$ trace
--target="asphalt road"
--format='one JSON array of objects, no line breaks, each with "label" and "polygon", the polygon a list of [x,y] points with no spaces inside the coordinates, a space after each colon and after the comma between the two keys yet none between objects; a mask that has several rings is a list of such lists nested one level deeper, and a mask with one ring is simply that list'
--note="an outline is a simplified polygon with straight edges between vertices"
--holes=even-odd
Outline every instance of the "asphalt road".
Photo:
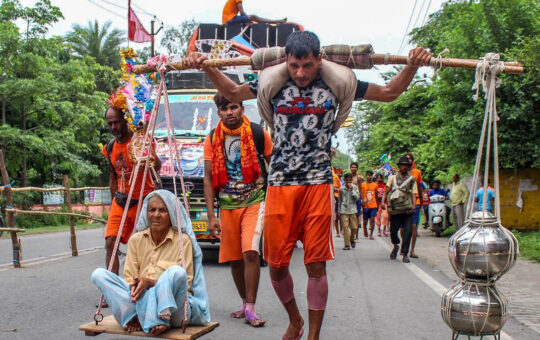
[{"label": "asphalt road", "polygon": [[[451,339],[451,332],[440,317],[440,296],[417,273],[424,275],[448,288],[451,283],[446,277],[420,261],[413,261],[415,266],[413,272],[401,262],[389,260],[384,244],[388,239],[372,241],[362,239],[354,251],[342,251],[342,238],[336,238],[336,260],[328,263],[328,274],[330,289],[328,307],[322,331],[321,339]],[[69,257],[34,265],[21,269],[4,269],[0,271],[0,339],[86,339],[77,326],[92,320],[99,293],[90,281],[90,274],[95,267],[103,266],[104,251],[100,249],[74,258]],[[268,320],[267,326],[259,329],[252,328],[241,321],[229,319],[228,314],[239,306],[239,300],[233,285],[228,266],[217,264],[217,251],[205,251],[205,272],[211,305],[212,319],[221,323],[220,327],[202,338],[219,340],[248,339],[280,339],[287,324],[287,318],[272,289],[267,268],[262,269],[257,310],[260,316]],[[295,281],[295,293],[303,315],[307,319],[306,300],[306,277],[303,265],[302,248],[296,250],[290,269]],[[513,339],[536,339],[536,335],[510,317],[504,329]],[[44,243],[53,242],[43,235],[26,236],[25,247],[29,247],[35,237],[45,250],[53,248]],[[134,339],[130,337],[102,334],[96,339]],[[59,234],[60,242],[65,249],[65,238]],[[55,253],[39,251],[47,257]]]}]

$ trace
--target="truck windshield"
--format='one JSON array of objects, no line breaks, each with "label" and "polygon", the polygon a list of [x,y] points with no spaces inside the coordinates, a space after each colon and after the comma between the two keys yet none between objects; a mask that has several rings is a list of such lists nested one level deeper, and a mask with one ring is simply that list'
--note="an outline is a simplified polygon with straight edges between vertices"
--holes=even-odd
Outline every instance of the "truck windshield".
[{"label": "truck windshield", "polygon": [[[219,119],[216,106],[213,100],[213,94],[187,94],[171,95],[170,93],[169,98],[170,108],[173,119],[173,123],[176,134],[183,134],[206,135],[209,131],[217,126]],[[243,101],[246,116],[253,122],[258,123],[262,122],[257,110],[256,99]],[[155,133],[156,137],[166,136],[166,123],[163,100],[159,108],[156,124]]]}]

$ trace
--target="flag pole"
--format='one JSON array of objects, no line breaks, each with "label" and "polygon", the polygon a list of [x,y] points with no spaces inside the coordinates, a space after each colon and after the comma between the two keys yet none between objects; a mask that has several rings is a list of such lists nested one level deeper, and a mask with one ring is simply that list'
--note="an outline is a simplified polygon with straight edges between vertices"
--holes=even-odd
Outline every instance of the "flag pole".
[{"label": "flag pole", "polygon": [[128,0],[128,7],[127,26],[127,33],[126,31],[127,37],[127,46],[129,49],[129,41],[130,43],[129,34],[129,26],[130,22],[131,0]]}]

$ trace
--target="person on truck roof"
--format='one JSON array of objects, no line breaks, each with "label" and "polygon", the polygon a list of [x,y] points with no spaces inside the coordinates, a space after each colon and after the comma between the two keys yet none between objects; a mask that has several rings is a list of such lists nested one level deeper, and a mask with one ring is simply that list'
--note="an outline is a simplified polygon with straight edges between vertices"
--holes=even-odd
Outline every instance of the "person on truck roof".
[{"label": "person on truck roof", "polygon": [[223,10],[222,21],[223,26],[228,23],[252,23],[252,22],[273,24],[280,23],[285,23],[287,20],[287,18],[275,20],[263,18],[256,15],[247,15],[243,9],[242,0],[227,0]]},{"label": "person on truck roof", "polygon": [[[334,249],[332,237],[332,177],[330,156],[331,136],[336,133],[350,111],[352,100],[363,99],[391,102],[407,89],[419,66],[428,64],[432,55],[420,46],[409,52],[410,64],[406,66],[387,84],[382,86],[357,80],[353,72],[329,61],[322,61],[319,38],[310,31],[296,31],[289,36],[285,46],[286,62],[263,70],[259,75],[259,79],[239,85],[234,82],[216,68],[203,66],[206,56],[192,52],[185,61],[190,68],[203,68],[220,93],[233,102],[237,102],[258,97],[259,113],[274,132],[274,148],[269,171],[264,236],[265,256],[270,268],[270,276],[275,292],[287,311],[290,322],[282,339],[299,339],[303,334],[304,321],[296,303],[293,288],[293,280],[288,269],[296,241],[301,240],[304,245],[304,262],[308,276],[307,299],[309,314],[309,340],[319,339],[328,296],[328,282],[326,272],[326,261],[334,259]],[[273,88],[277,88],[277,94],[273,95]],[[337,90],[332,92],[331,86]]]},{"label": "person on truck roof", "polygon": [[[218,115],[221,119],[217,126],[206,138],[204,144],[204,190],[208,216],[209,230],[212,236],[216,238],[216,230],[221,231],[220,241],[219,263],[230,262],[232,275],[242,302],[241,308],[229,315],[233,318],[242,318],[253,327],[261,327],[266,323],[254,312],[260,275],[259,247],[263,226],[266,173],[266,162],[270,162],[273,145],[269,134],[260,125],[253,123],[245,116],[242,102],[231,102],[218,92],[214,98],[218,111]],[[217,194],[220,210],[220,220],[214,215],[214,199]]]}]

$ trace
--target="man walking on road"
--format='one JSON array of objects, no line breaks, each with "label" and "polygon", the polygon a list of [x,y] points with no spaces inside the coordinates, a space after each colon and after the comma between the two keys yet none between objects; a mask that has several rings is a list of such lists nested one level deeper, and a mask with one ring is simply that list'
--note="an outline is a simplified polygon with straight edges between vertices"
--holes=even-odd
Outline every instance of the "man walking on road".
[{"label": "man walking on road", "polygon": [[[283,336],[285,340],[299,339],[303,334],[303,320],[295,300],[292,277],[288,268],[296,241],[301,240],[304,245],[304,262],[308,276],[307,297],[309,316],[309,340],[318,340],[328,297],[328,282],[326,272],[326,261],[334,259],[334,250],[331,231],[332,226],[333,200],[332,176],[330,156],[331,136],[335,134],[348,115],[353,100],[368,99],[382,101],[392,101],[405,91],[420,65],[426,65],[432,56],[420,46],[409,53],[411,65],[407,66],[386,86],[380,86],[356,80],[352,71],[330,62],[323,63],[318,36],[309,31],[298,31],[290,34],[285,47],[286,63],[263,70],[260,75],[261,87],[257,80],[239,86],[216,68],[204,67],[205,71],[221,93],[234,102],[258,97],[259,105],[274,112],[259,111],[274,133],[274,150],[270,167],[265,220],[265,254],[270,267],[271,280],[275,291],[288,314],[290,323]],[[185,60],[188,66],[199,68],[206,57],[193,53]],[[288,79],[277,85],[279,91],[271,98],[267,98],[269,88],[282,78]],[[334,92],[330,88],[337,83],[348,83],[343,92]],[[323,67],[333,76],[324,81],[319,71]],[[271,77],[276,72],[285,77]],[[355,91],[350,97],[348,91]]]},{"label": "man walking on road", "polygon": [[[109,264],[120,226],[123,213],[125,208],[129,209],[124,224],[120,241],[126,245],[133,230],[136,219],[136,215],[138,202],[155,189],[155,187],[150,175],[147,174],[145,183],[142,182],[144,171],[140,170],[136,179],[131,182],[131,176],[136,165],[129,156],[128,146],[131,141],[133,134],[128,128],[128,122],[125,120],[124,115],[120,108],[114,108],[111,103],[115,101],[111,99],[105,116],[109,130],[114,137],[102,150],[102,154],[107,158],[109,163],[110,185],[110,189],[112,200],[105,233],[106,263],[106,267]],[[155,154],[155,148],[151,152],[153,155],[154,167],[158,172],[161,165],[159,158]],[[118,274],[119,268],[119,263],[118,256],[115,256],[112,268],[113,273]],[[126,203],[127,197],[132,185],[134,186],[131,201]],[[142,198],[140,196],[141,186],[144,186]],[[115,93],[110,97],[115,97]]]},{"label": "man walking on road", "polygon": [[[359,172],[358,174],[358,163],[354,162],[352,162],[350,166],[350,169],[352,177],[352,184],[357,187],[359,194],[361,190],[361,185],[363,182],[363,178]],[[358,235],[360,227],[361,229],[362,216],[361,218],[362,208],[362,204],[361,197],[359,197],[356,203],[357,210],[356,214],[357,220],[357,227],[354,237],[355,240],[358,240]]]},{"label": "man walking on road", "polygon": [[339,206],[339,210],[344,236],[344,250],[350,250],[351,245],[354,249],[356,245],[355,236],[357,227],[356,206],[356,201],[358,200],[359,194],[357,186],[352,184],[352,175],[348,173],[344,175],[345,185],[340,189]]},{"label": "man walking on road", "polygon": [[456,230],[458,230],[463,226],[464,220],[465,211],[464,206],[468,198],[469,192],[467,188],[464,183],[460,179],[459,174],[455,173],[453,176],[453,182],[450,193],[450,200],[452,207],[452,216]]},{"label": "man walking on road", "polygon": [[[367,239],[368,235],[368,225],[369,227],[369,239],[374,240],[373,234],[375,225],[375,218],[377,214],[378,205],[376,199],[377,187],[377,183],[372,181],[373,177],[373,171],[367,169],[366,174],[366,181],[361,184],[362,201],[363,209],[363,225],[364,235]],[[380,228],[379,233],[380,235]]]},{"label": "man walking on road", "polygon": [[[231,102],[218,92],[214,98],[220,120],[216,128],[206,137],[204,145],[205,174],[204,179],[204,191],[208,215],[210,233],[215,237],[217,230],[221,230],[219,263],[230,262],[232,275],[242,302],[241,308],[229,315],[233,318],[242,318],[253,327],[263,326],[266,321],[259,318],[255,311],[255,305],[260,275],[259,247],[263,226],[266,173],[265,161],[269,163],[272,150],[272,142],[270,136],[260,125],[253,123],[245,116],[242,102]],[[219,221],[214,213],[214,200],[217,192],[221,215]]]},{"label": "man walking on road", "polygon": [[407,263],[411,262],[408,255],[411,239],[413,214],[415,210],[415,204],[417,192],[417,187],[415,178],[410,173],[412,163],[407,156],[402,156],[398,162],[399,172],[388,179],[386,193],[383,199],[383,205],[387,206],[390,216],[390,226],[391,240],[394,246],[389,259],[396,259],[399,248],[400,239],[398,235],[400,228],[402,231],[402,238],[401,253],[403,257],[402,262]]},{"label": "man walking on road", "polygon": [[419,193],[423,192],[422,191],[422,186],[423,180],[421,171],[417,168],[414,159],[413,155],[409,151],[405,155],[409,160],[412,165],[411,167],[410,174],[415,178],[417,187],[416,193],[415,205],[415,209],[412,218],[412,232],[411,239],[410,258],[418,258],[415,252],[415,249],[418,232],[418,225],[420,218],[420,207],[421,205]]}]

